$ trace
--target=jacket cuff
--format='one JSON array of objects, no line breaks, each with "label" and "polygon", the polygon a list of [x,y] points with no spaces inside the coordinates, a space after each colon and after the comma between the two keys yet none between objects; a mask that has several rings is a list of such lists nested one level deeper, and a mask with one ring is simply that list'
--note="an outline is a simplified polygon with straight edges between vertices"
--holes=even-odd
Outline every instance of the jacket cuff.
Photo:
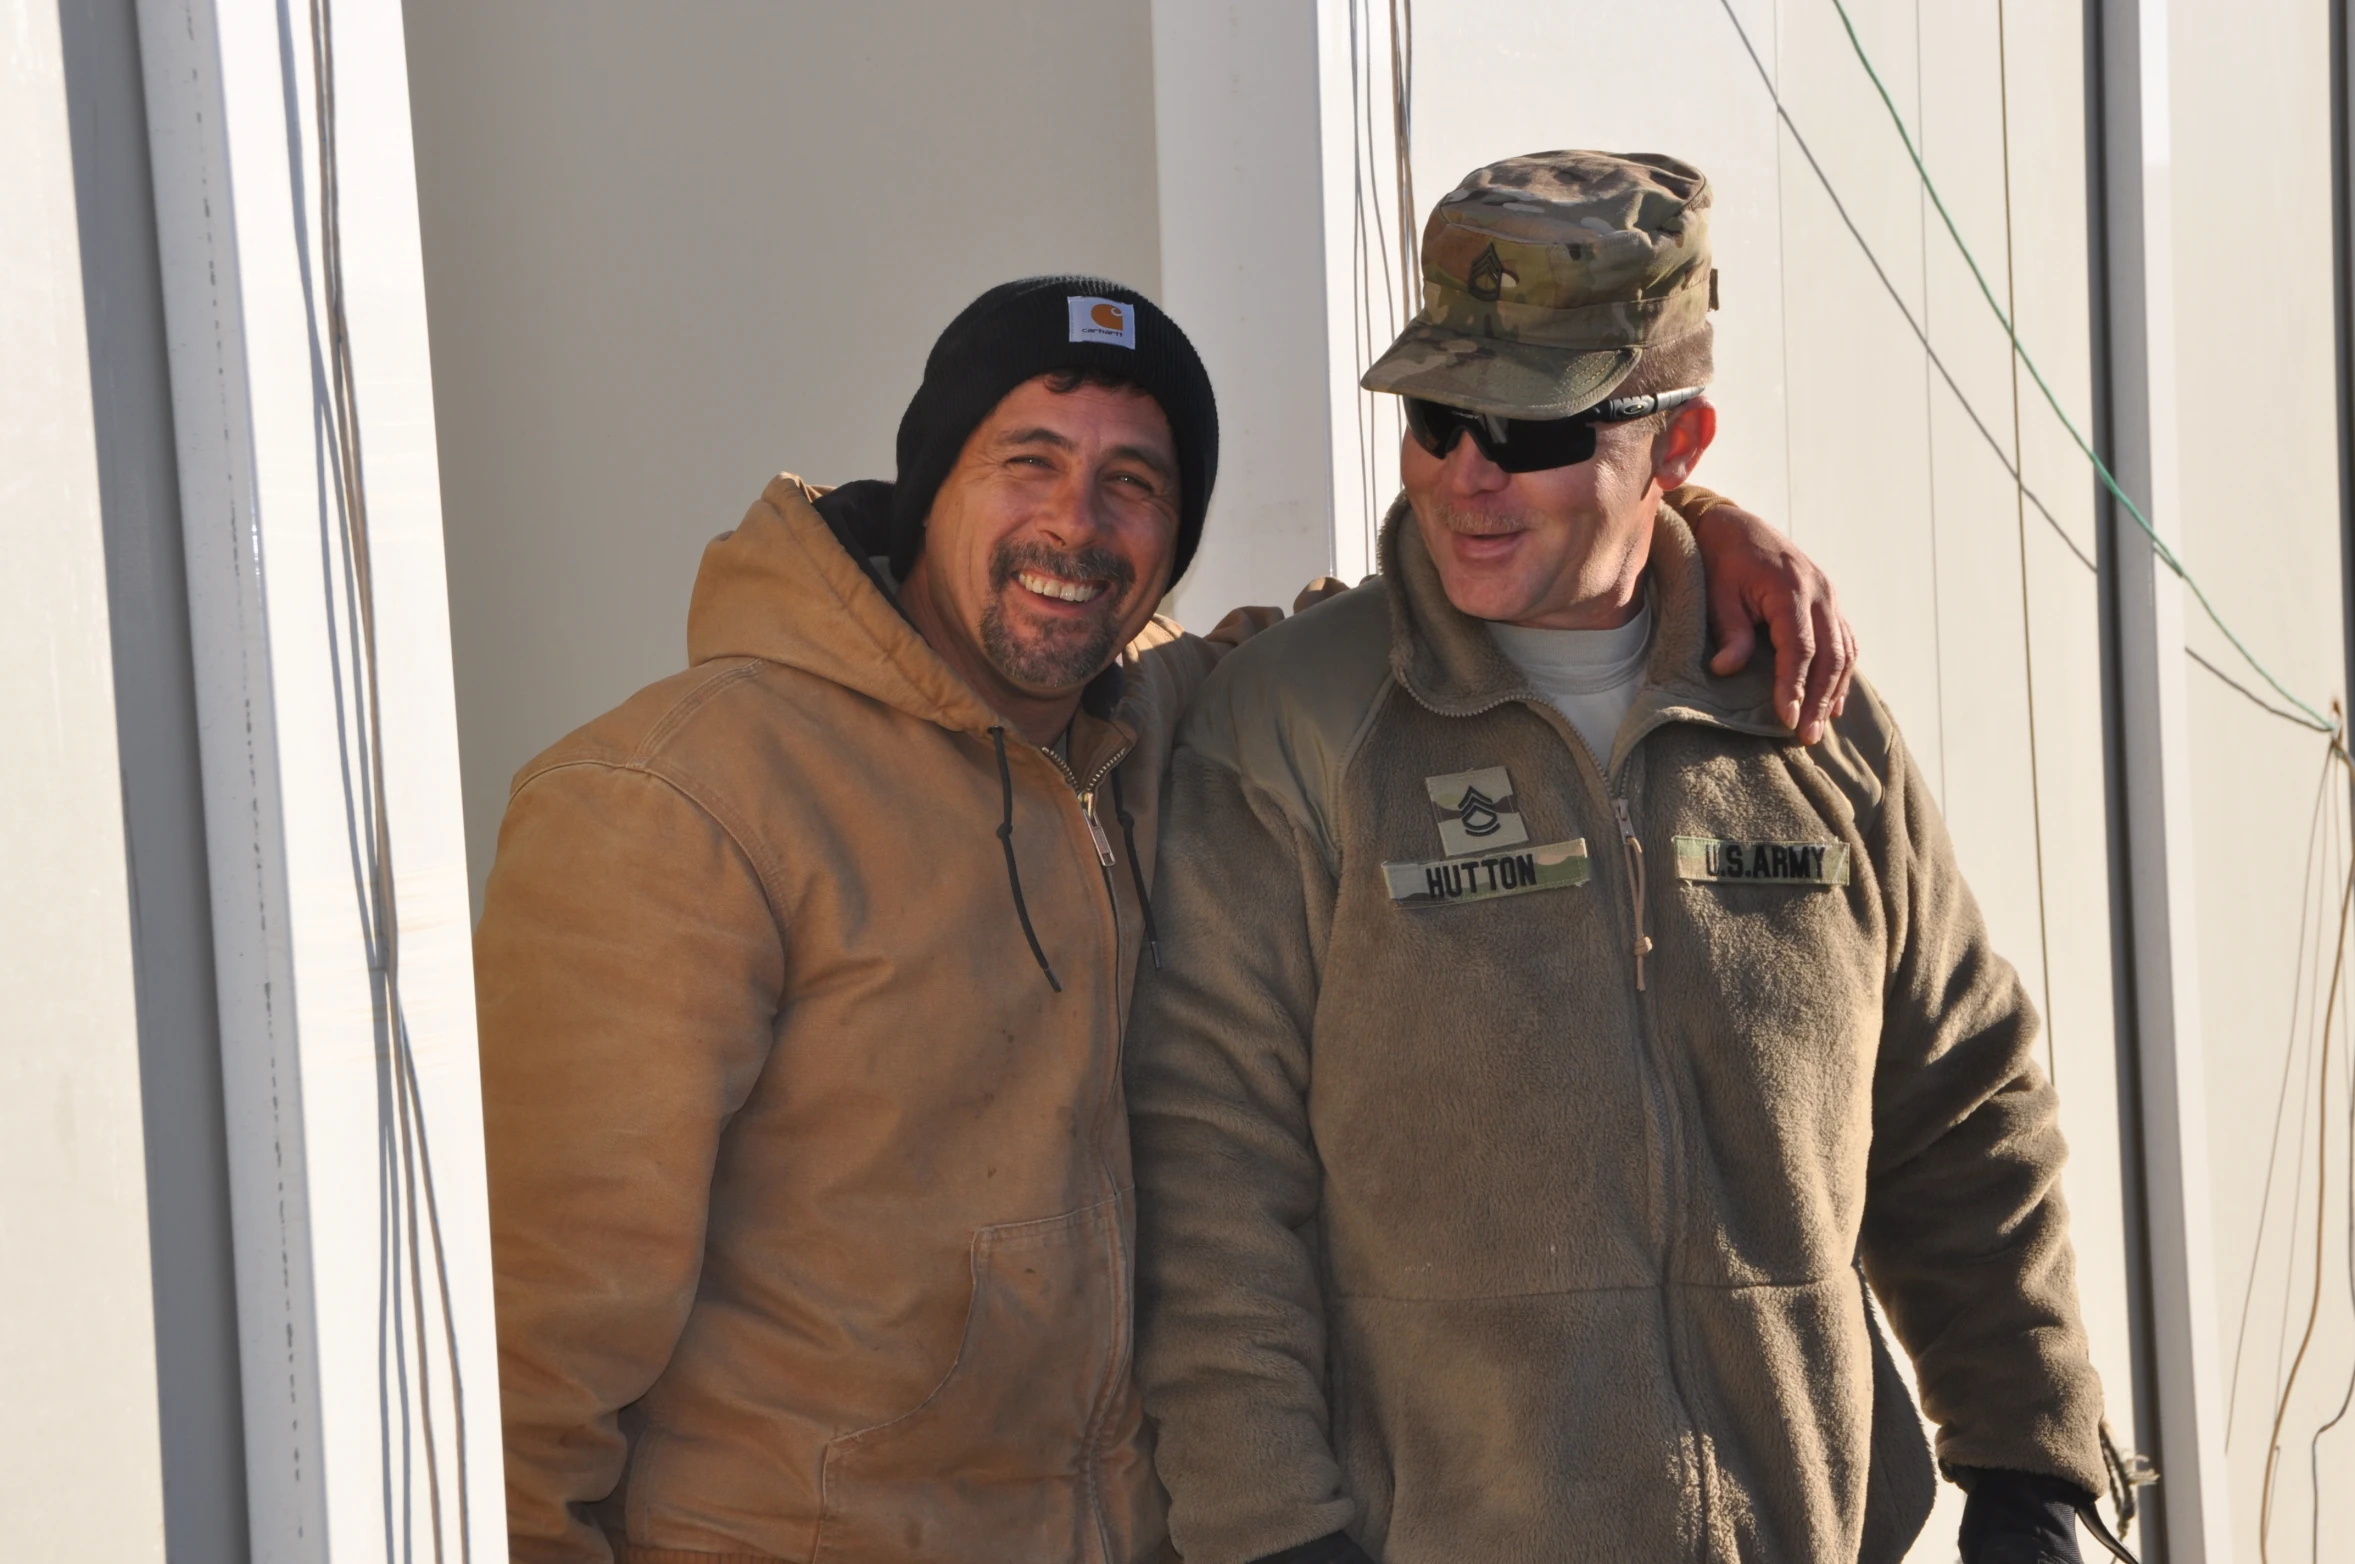
[{"label": "jacket cuff", "polygon": [[1325,1537],[1263,1557],[1255,1564],[1376,1564],[1371,1555],[1366,1552],[1345,1532],[1335,1532]]},{"label": "jacket cuff", "polygon": [[1952,1476],[1968,1495],[1958,1540],[1962,1564],[2082,1564],[2076,1529],[2077,1509],[2093,1503],[2094,1495],[2061,1478],[2000,1469],[1956,1468]]}]

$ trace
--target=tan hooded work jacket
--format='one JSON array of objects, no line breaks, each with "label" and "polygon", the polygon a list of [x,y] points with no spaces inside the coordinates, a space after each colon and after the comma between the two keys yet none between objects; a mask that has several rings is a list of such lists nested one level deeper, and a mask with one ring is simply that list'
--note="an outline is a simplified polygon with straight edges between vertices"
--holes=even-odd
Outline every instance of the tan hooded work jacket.
[{"label": "tan hooded work jacket", "polygon": [[[1160,620],[1092,690],[1061,759],[1010,734],[908,624],[810,502],[817,492],[783,476],[705,556],[689,615],[690,670],[655,685],[539,756],[516,778],[476,944],[512,1546],[517,1560],[705,1564],[763,1561],[1128,1561],[1153,1556],[1166,1534],[1131,1372],[1131,1168],[1118,1070],[1163,766],[1179,712],[1220,650]],[[1025,916],[1060,988],[1034,959]]]},{"label": "tan hooded work jacket", "polygon": [[1915,1365],[1944,1462],[2056,1475],[2098,1492],[2100,1394],[2075,1302],[2054,1094],[2032,1059],[2036,1020],[2012,969],[1993,952],[1938,815],[1884,706],[1860,684],[1824,742],[1800,748],[1771,715],[1766,658],[1732,681],[1703,677],[1703,584],[1689,532],[1663,511],[1650,570],[1658,632],[1645,683],[1609,757],[1596,757],[1472,621],[1449,605],[1411,519],[1396,512],[1384,536],[1384,577],[1259,636],[1224,662],[1195,704],[1174,757],[1156,902],[1165,966],[1140,986],[1129,1081],[1140,1179],[1141,1372],[1177,1545],[1190,1564],[1238,1564],[1345,1528],[1386,1564],[1700,1560],[1824,1564],[1896,1560],[1921,1524],[1932,1486],[1918,1423],[1870,1324],[1857,1257]]}]

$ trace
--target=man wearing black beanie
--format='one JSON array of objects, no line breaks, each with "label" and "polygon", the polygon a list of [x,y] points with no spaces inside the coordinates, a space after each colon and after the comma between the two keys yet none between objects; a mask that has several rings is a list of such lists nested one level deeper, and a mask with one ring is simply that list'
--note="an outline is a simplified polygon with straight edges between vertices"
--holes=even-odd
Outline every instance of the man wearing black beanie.
[{"label": "man wearing black beanie", "polygon": [[[1131,1178],[1119,1058],[1137,967],[1158,957],[1149,902],[1163,767],[1184,705],[1223,651],[1276,616],[1245,609],[1201,639],[1154,613],[1198,545],[1218,463],[1218,421],[1208,376],[1181,330],[1141,294],[1102,279],[1054,276],[991,289],[943,332],[899,429],[897,478],[823,490],[782,475],[705,557],[689,613],[689,666],[559,742],[516,778],[476,944],[512,1556],[518,1560],[758,1564],[768,1561],[1149,1560],[1167,1546],[1130,1360]],[[1763,524],[1720,504],[1695,528],[1722,586],[1719,637],[1739,667],[1763,618],[1786,651],[1815,643],[1808,724],[1838,701],[1851,644],[1820,575]],[[1785,683],[1795,721],[1811,664],[1795,655]]]}]

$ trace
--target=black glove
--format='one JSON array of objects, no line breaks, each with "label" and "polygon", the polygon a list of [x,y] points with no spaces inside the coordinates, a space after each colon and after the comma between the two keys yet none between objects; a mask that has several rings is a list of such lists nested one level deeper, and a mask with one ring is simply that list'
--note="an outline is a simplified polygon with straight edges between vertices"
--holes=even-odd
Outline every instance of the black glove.
[{"label": "black glove", "polygon": [[2007,1470],[1960,1468],[1953,1475],[1969,1495],[1958,1537],[1962,1564],[2083,1564],[2076,1533],[2076,1509],[2093,1502],[2093,1495],[2062,1479]]},{"label": "black glove", "polygon": [[1325,1537],[1281,1551],[1258,1560],[1255,1564],[1376,1564],[1371,1556],[1344,1532],[1336,1532]]}]

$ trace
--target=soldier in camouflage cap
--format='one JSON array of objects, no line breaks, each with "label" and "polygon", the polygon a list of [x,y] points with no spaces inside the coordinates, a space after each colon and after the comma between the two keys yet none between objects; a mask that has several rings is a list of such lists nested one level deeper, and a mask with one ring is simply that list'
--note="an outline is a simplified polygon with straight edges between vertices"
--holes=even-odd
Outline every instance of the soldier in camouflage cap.
[{"label": "soldier in camouflage cap", "polygon": [[1515,157],[1475,171],[1435,207],[1424,238],[1425,309],[1364,377],[1362,386],[1509,418],[1561,418],[1594,406],[1630,375],[1647,345],[1681,338],[1704,324],[1715,299],[1707,229],[1711,194],[1707,178],[1691,165],[1664,155],[1561,151]]},{"label": "soldier in camouflage cap", "polygon": [[[2059,1175],[2065,1152],[2032,1004],[1973,902],[1927,784],[1880,698],[1861,681],[1816,732],[1791,733],[1766,659],[1711,661],[1705,606],[1716,582],[1678,495],[1713,439],[1707,180],[1675,159],[1560,151],[1484,167],[1441,202],[1427,230],[1429,306],[1363,383],[1407,396],[1400,499],[1381,533],[1381,575],[1243,644],[1202,686],[1170,759],[1153,904],[1167,960],[1138,987],[1126,1053],[1138,1216],[1138,1366],[1175,1548],[1191,1564],[1443,1564],[1487,1560],[1898,1564],[1933,1507],[1927,1416],[1947,1475],[1966,1488],[1962,1564],[2082,1564],[2076,1526],[2105,1480],[2101,1391],[2078,1303]],[[1875,1322],[1875,1296],[1914,1365],[1920,1412]]]}]

